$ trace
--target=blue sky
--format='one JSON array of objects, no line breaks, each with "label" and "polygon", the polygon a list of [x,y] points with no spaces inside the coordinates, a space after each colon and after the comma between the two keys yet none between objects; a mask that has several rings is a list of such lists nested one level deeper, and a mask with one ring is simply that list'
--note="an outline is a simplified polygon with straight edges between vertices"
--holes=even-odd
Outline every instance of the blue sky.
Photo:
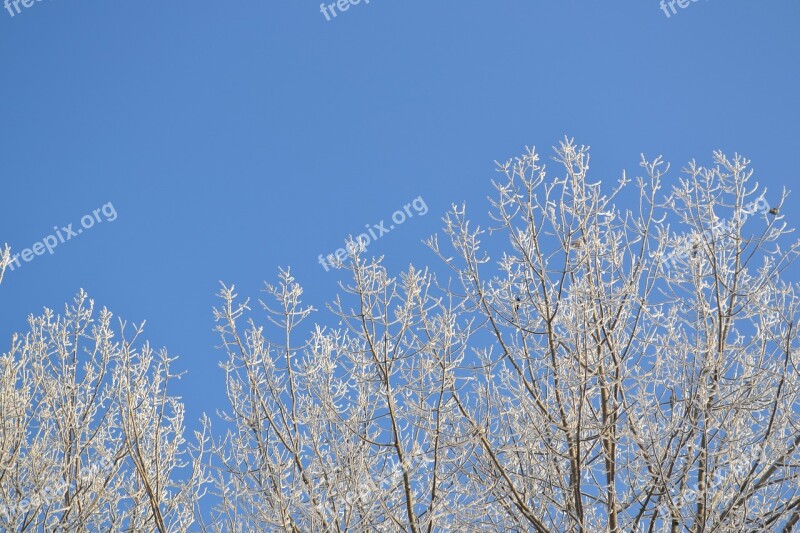
[{"label": "blue sky", "polygon": [[710,164],[712,150],[739,151],[753,160],[757,178],[772,190],[797,184],[800,4],[795,0],[699,0],[667,18],[656,0],[538,0],[472,1],[370,0],[327,21],[317,2],[267,0],[146,2],[42,0],[12,16],[4,8],[0,14],[0,237],[18,252],[69,224],[78,229],[82,217],[111,202],[116,219],[99,212],[93,227],[8,274],[0,288],[0,343],[8,344],[11,332],[25,330],[26,316],[48,307],[60,310],[82,287],[99,303],[132,322],[147,320],[147,338],[180,357],[177,366],[188,373],[172,390],[185,399],[189,423],[223,406],[224,388],[211,311],[220,280],[236,284],[241,294],[257,297],[263,281],[275,282],[278,266],[289,266],[306,289],[306,301],[319,308],[334,296],[342,272],[324,272],[317,255],[335,252],[347,235],[384,220],[417,197],[424,198],[427,214],[417,213],[369,247],[395,272],[409,264],[437,264],[420,240],[441,229],[440,218],[452,202],[465,202],[478,217],[486,212],[495,162],[519,155],[527,144],[548,151],[565,135],[592,146],[594,177],[614,180],[625,170],[636,176],[640,154],[662,155],[678,169],[691,158]]}]

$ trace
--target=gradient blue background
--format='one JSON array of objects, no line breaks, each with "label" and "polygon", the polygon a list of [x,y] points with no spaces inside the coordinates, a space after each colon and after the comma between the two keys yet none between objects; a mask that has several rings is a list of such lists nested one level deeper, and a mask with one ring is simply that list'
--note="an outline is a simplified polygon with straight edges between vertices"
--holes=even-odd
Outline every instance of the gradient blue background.
[{"label": "gradient blue background", "polygon": [[[0,240],[18,251],[110,201],[119,215],[8,274],[0,288],[0,350],[7,349],[11,332],[26,330],[26,317],[46,306],[60,310],[82,287],[101,305],[132,322],[148,321],[146,337],[180,357],[176,367],[188,373],[172,390],[186,400],[188,424],[224,406],[224,388],[211,311],[220,280],[237,284],[240,294],[258,297],[264,280],[275,282],[278,267],[289,265],[306,290],[305,300],[319,309],[335,295],[342,272],[324,272],[316,255],[335,251],[349,233],[358,233],[421,194],[430,208],[369,247],[395,272],[409,264],[439,264],[420,241],[441,228],[440,218],[452,202],[466,201],[474,215],[485,215],[496,161],[516,156],[529,144],[548,151],[566,134],[593,148],[593,177],[614,180],[624,171],[637,176],[640,153],[663,156],[673,163],[672,181],[689,158],[710,164],[712,150],[739,151],[753,160],[757,178],[772,189],[797,184],[800,1],[701,0],[667,19],[655,0],[566,1],[536,0],[471,1],[373,0],[326,22],[314,0],[142,1],[43,0],[14,17],[0,10]],[[788,213],[787,223],[797,226],[797,211]]]}]

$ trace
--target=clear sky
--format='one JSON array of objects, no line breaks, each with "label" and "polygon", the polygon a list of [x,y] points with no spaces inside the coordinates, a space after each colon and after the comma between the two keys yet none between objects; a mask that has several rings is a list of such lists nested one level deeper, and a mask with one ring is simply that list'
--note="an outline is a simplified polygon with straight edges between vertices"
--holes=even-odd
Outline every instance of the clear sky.
[{"label": "clear sky", "polygon": [[[656,0],[439,0],[365,0],[327,20],[318,2],[306,0],[169,1],[27,0],[0,12],[0,239],[18,252],[51,235],[57,247],[8,272],[0,289],[0,350],[7,350],[11,332],[25,330],[26,316],[48,307],[59,309],[83,287],[101,305],[132,322],[147,320],[147,338],[180,357],[177,367],[188,372],[172,391],[186,400],[188,423],[223,406],[224,389],[211,311],[220,279],[238,286],[240,294],[258,297],[263,281],[275,282],[278,266],[289,266],[306,289],[306,301],[319,308],[335,294],[342,272],[324,270],[317,256],[336,252],[347,235],[386,221],[408,203],[406,220],[369,247],[370,254],[384,254],[390,270],[438,262],[419,240],[441,229],[440,218],[452,202],[465,202],[478,216],[485,213],[495,161],[517,156],[528,144],[546,151],[566,134],[593,148],[594,177],[614,180],[625,170],[637,176],[640,154],[662,155],[678,169],[692,157],[709,164],[714,148],[751,157],[758,179],[772,189],[798,187],[800,1],[699,0],[667,16]],[[78,233],[83,215],[88,229],[67,241],[65,226]]]}]

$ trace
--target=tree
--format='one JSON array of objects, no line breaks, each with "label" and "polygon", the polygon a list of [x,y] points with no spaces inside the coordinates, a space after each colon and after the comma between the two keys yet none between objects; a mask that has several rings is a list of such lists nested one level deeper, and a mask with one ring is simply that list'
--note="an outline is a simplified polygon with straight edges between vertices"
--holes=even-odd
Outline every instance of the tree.
[{"label": "tree", "polygon": [[566,140],[554,152],[562,175],[549,179],[535,149],[498,167],[504,179],[494,185],[489,235],[503,235],[500,245],[468,222],[465,206],[455,206],[445,219],[444,239],[433,236],[427,243],[449,272],[448,278],[412,267],[395,279],[377,260],[364,260],[356,242],[344,267],[353,277],[330,307],[338,321],[333,327],[305,326],[314,309],[302,305],[302,290],[289,271],[281,271],[278,284],[265,286],[270,300],[262,305],[270,330],[253,319],[248,302],[238,300],[234,287],[222,286],[216,317],[224,351],[230,430],[214,442],[215,516],[202,528],[217,531],[285,530],[290,531],[699,531],[791,530],[800,516],[797,341],[798,285],[785,277],[800,245],[785,242],[790,231],[779,212],[787,194],[771,199],[752,181],[747,159],[716,153],[710,168],[691,162],[667,196],[661,192],[669,165],[642,157],[643,177],[633,182],[624,175],[611,190],[589,180],[589,149]]},{"label": "tree", "polygon": [[93,303],[82,290],[61,317],[46,309],[42,316],[29,318],[30,330],[24,335],[13,335],[10,350],[0,357],[0,527],[4,531],[187,531],[193,522],[194,507],[201,493],[202,475],[199,460],[204,439],[200,433],[198,446],[188,447],[183,436],[183,405],[167,392],[169,381],[177,377],[169,368],[173,360],[163,351],[155,352],[147,343],[139,344],[143,326],[128,327],[120,320],[118,332],[112,328],[112,314],[104,308],[96,317]]}]

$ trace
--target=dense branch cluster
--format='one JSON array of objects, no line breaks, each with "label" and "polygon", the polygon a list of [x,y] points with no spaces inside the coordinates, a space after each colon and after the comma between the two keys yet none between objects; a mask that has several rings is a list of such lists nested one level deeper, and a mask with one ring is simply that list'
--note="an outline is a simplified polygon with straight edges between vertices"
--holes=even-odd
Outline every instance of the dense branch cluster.
[{"label": "dense branch cluster", "polygon": [[114,332],[111,313],[104,309],[95,314],[93,302],[82,291],[61,317],[48,310],[42,316],[29,319],[30,332],[12,338],[10,350],[0,357],[0,528],[4,531],[187,531],[193,521],[194,508],[199,492],[201,471],[189,472],[187,480],[179,481],[175,474],[188,464],[195,463],[183,437],[183,404],[166,394],[168,382],[175,377],[170,372],[171,360],[164,351],[154,352],[146,342],[139,346],[140,327],[128,328],[120,321],[119,332]]},{"label": "dense branch cluster", "polygon": [[[344,264],[350,278],[330,307],[334,320],[310,326],[315,310],[302,302],[303,289],[286,269],[258,307],[263,323],[232,286],[223,285],[215,316],[225,358],[222,363],[229,405],[220,411],[222,432],[213,437],[207,420],[191,447],[182,437],[182,405],[166,394],[170,359],[124,340],[114,341],[106,311],[91,328],[83,295],[63,320],[48,314],[31,322],[31,332],[0,359],[2,415],[0,497],[15,531],[37,524],[79,524],[78,531],[120,524],[135,530],[282,531],[710,531],[791,530],[800,518],[800,379],[797,366],[799,286],[785,275],[800,250],[781,214],[786,195],[766,197],[744,158],[715,153],[710,168],[690,163],[669,191],[663,191],[667,164],[642,158],[643,178],[623,177],[611,189],[589,179],[589,149],[564,140],[554,152],[559,176],[550,178],[535,149],[500,166],[487,230],[471,224],[464,206],[455,206],[444,219],[444,234],[427,240],[442,271],[413,268],[393,278],[379,261],[364,259],[356,242]],[[18,501],[58,483],[57,497],[24,514]]]}]

